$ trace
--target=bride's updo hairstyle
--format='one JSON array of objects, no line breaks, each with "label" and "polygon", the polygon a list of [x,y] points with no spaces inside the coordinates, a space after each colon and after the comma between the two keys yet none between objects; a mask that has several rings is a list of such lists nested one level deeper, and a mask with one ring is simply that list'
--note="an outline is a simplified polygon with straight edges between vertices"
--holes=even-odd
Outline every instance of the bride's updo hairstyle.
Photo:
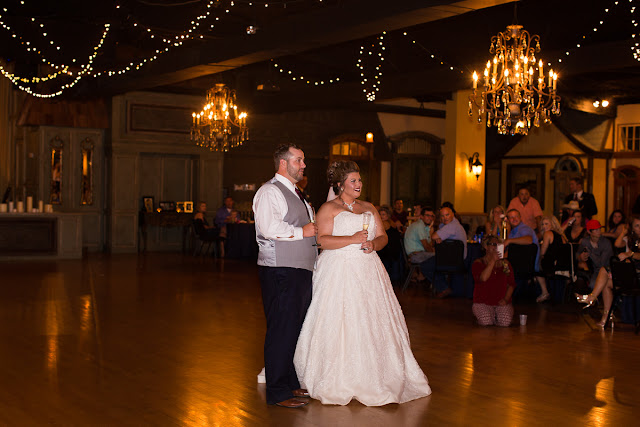
[{"label": "bride's updo hairstyle", "polygon": [[340,185],[345,182],[349,173],[358,172],[361,172],[356,162],[352,161],[338,161],[331,163],[327,171],[327,176],[329,184],[333,189],[334,192],[337,196],[342,191]]}]

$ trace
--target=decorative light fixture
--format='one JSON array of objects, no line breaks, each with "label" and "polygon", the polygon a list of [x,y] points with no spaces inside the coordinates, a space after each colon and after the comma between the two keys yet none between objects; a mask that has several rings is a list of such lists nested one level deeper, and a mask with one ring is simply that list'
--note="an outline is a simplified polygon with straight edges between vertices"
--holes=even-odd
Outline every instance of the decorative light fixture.
[{"label": "decorative light fixture", "polygon": [[365,138],[367,143],[373,143],[374,141],[374,136],[372,132],[367,132]]},{"label": "decorative light fixture", "polygon": [[192,113],[193,121],[191,131],[191,140],[200,146],[208,148],[212,151],[227,151],[231,148],[238,146],[248,139],[248,128],[246,124],[247,112],[238,113],[235,90],[230,89],[224,84],[220,83],[208,90],[205,104],[199,113]]},{"label": "decorative light fixture", "polygon": [[483,165],[479,160],[479,153],[475,152],[472,156],[468,158],[469,164],[469,171],[473,173],[476,177],[478,181],[480,176],[482,172]]},{"label": "decorative light fixture", "polygon": [[474,105],[478,110],[478,123],[482,123],[482,117],[486,115],[487,127],[497,126],[499,134],[527,134],[532,125],[539,127],[541,122],[551,123],[551,115],[560,115],[560,98],[556,90],[558,75],[551,69],[546,79],[544,74],[543,61],[534,55],[540,51],[539,35],[531,35],[520,25],[509,25],[506,30],[491,38],[490,53],[494,54],[493,59],[488,61],[484,73],[484,83],[482,92],[478,94],[478,75],[474,70],[473,77],[473,93],[469,98],[469,115],[473,116]]}]

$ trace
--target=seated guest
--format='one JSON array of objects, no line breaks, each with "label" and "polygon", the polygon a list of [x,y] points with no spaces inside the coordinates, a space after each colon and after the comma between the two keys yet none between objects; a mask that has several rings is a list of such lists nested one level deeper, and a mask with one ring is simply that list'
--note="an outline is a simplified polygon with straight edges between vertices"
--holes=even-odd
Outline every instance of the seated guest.
[{"label": "seated guest", "polygon": [[388,242],[386,246],[380,250],[376,251],[389,275],[392,282],[401,280],[402,272],[404,267],[404,263],[401,251],[402,250],[401,243],[402,235],[390,219],[391,212],[388,206],[382,206],[379,210],[380,217],[388,238]]},{"label": "seated guest", "polygon": [[229,213],[231,214],[226,218],[225,223],[227,224],[232,223],[230,224],[246,223],[246,221],[241,219],[240,220],[239,214],[237,210],[233,210]]},{"label": "seated guest", "polygon": [[[599,236],[599,222],[596,220],[592,220],[587,223],[587,228],[594,227],[589,231],[590,235],[585,244],[586,251],[581,251],[579,261],[586,262],[587,258],[592,261],[594,268],[599,263],[599,268],[594,270],[592,291],[589,295],[576,294],[577,301],[586,304],[585,308],[589,307],[597,301],[599,295],[603,294],[604,310],[601,319],[596,325],[603,328],[606,321],[606,317],[611,307],[613,300],[613,285],[610,272],[608,270],[608,263],[609,257],[606,258],[607,264],[605,264],[604,259],[607,254],[612,255],[614,251],[609,247],[608,252],[606,246],[602,248],[596,246],[597,251],[593,251],[593,247],[594,239],[596,244],[603,242],[609,242],[606,238]],[[640,239],[640,216],[636,216],[631,219],[630,227],[621,234],[616,241],[616,246],[631,246],[631,248],[638,248],[637,244]],[[619,260],[631,259],[634,263],[636,268],[636,272],[640,272],[640,252],[635,252],[632,250],[627,250],[617,255]],[[591,253],[589,247],[592,246]]]},{"label": "seated guest", "polygon": [[447,208],[451,209],[456,220],[457,219],[462,225],[462,219],[455,209],[452,203],[448,201],[442,202],[441,209],[446,207]]},{"label": "seated guest", "polygon": [[[419,219],[411,224],[407,229],[404,236],[404,243],[406,253],[410,262],[417,264],[421,264],[431,258],[435,255],[434,248],[431,241],[431,228],[435,215],[433,209],[428,206],[422,209]],[[418,280],[423,280],[425,275],[422,275]]]},{"label": "seated guest", "polygon": [[394,202],[394,208],[391,217],[392,220],[401,223],[403,227],[407,225],[408,219],[408,212],[404,210],[404,205],[402,199],[396,199]]},{"label": "seated guest", "polygon": [[383,205],[378,210],[381,214],[382,210],[384,210],[388,213],[387,218],[386,220],[383,220],[384,226],[385,224],[385,229],[388,229],[388,227],[392,227],[399,231],[400,232],[402,232],[403,228],[402,223],[398,221],[393,220],[392,217],[392,213],[391,208],[387,205]]},{"label": "seated guest", "polygon": [[[431,239],[436,245],[441,243],[444,240],[458,240],[463,242],[464,250],[463,257],[467,256],[467,235],[464,229],[460,223],[455,217],[452,209],[448,207],[442,207],[440,210],[440,217],[441,221],[437,231],[432,232]],[[443,298],[449,295],[452,291],[446,281],[444,276],[440,274],[435,275],[435,256],[425,262],[421,268],[424,274],[434,285],[436,292],[436,297]]]},{"label": "seated guest", "polygon": [[[590,279],[589,286],[592,290],[594,288],[597,275],[602,267],[608,268],[610,259],[613,255],[612,245],[608,239],[602,236],[601,225],[598,220],[589,220],[586,225],[587,235],[580,242],[577,252],[577,261],[579,265],[591,261],[593,267],[591,269],[593,273]],[[583,265],[582,269],[585,269]]]},{"label": "seated guest", "polygon": [[539,224],[543,214],[542,210],[538,201],[530,195],[529,189],[525,185],[519,189],[516,197],[511,200],[506,211],[510,211],[515,208],[519,213],[523,222],[532,229],[535,230],[539,228]]},{"label": "seated guest", "polygon": [[601,234],[604,236],[611,238],[615,240],[623,231],[625,227],[626,218],[622,210],[616,208],[611,214],[608,220],[608,224],[607,231]]},{"label": "seated guest", "polygon": [[[514,244],[522,245],[535,244],[538,248],[535,261],[535,271],[540,272],[539,265],[540,251],[538,238],[534,230],[522,221],[519,211],[516,209],[512,209],[507,211],[507,218],[511,226],[511,230],[508,237],[504,242],[505,254],[508,250],[508,246]],[[546,285],[546,280],[542,277],[536,277],[536,280],[541,288],[541,296],[549,294]]]},{"label": "seated guest", "polygon": [[219,231],[216,227],[209,225],[206,218],[207,206],[206,202],[202,201],[198,204],[198,207],[194,215],[193,221],[196,234],[202,238],[209,238],[218,237]]},{"label": "seated guest", "polygon": [[578,201],[573,200],[568,203],[562,206],[562,221],[561,225],[563,230],[569,225],[571,225],[567,222],[573,218],[573,212],[580,210]]},{"label": "seated guest", "polygon": [[421,218],[422,206],[421,204],[415,204],[411,213],[407,218],[409,223],[411,223],[420,219]]},{"label": "seated guest", "polygon": [[502,239],[505,234],[504,233],[503,229],[505,226],[507,230],[506,235],[508,236],[510,230],[510,226],[506,218],[506,214],[505,209],[500,205],[498,205],[489,212],[488,220],[485,225],[485,235],[492,235]]},{"label": "seated guest", "polygon": [[484,257],[476,260],[472,266],[472,273],[474,281],[474,289],[472,310],[480,326],[496,325],[506,327],[511,324],[514,312],[511,302],[511,297],[515,288],[513,268],[507,259],[500,259],[500,255],[497,250],[498,237],[491,235],[482,240],[482,245],[485,252]]},{"label": "seated guest", "polygon": [[214,222],[215,225],[220,228],[224,227],[224,225],[231,212],[233,208],[234,202],[231,197],[226,197],[224,200],[224,205],[220,208],[218,210],[215,217]]},{"label": "seated guest", "polygon": [[569,219],[565,227],[563,228],[565,236],[569,243],[580,243],[586,234],[586,230],[584,226],[585,225],[583,216],[580,210],[574,211],[571,219]]},{"label": "seated guest", "polygon": [[[548,277],[554,275],[556,271],[555,267],[563,244],[567,244],[567,240],[562,232],[560,224],[555,216],[543,216],[541,223],[541,228],[543,233],[542,238],[542,243],[540,248],[541,266],[543,273]],[[540,302],[549,299],[550,296],[545,286],[542,290],[542,294],[535,301]]]}]

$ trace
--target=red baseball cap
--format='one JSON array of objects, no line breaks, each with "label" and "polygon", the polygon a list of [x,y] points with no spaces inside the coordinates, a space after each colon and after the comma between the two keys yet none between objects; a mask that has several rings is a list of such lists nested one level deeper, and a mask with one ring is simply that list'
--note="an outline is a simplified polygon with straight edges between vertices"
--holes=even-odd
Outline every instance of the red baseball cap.
[{"label": "red baseball cap", "polygon": [[586,223],[586,228],[589,232],[590,231],[603,228],[602,227],[602,226],[598,220],[592,220],[594,219],[590,220]]}]

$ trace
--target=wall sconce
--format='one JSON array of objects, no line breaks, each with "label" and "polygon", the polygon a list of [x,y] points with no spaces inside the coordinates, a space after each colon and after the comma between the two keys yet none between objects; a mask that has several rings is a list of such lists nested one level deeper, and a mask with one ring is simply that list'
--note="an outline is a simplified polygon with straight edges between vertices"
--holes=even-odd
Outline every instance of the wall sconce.
[{"label": "wall sconce", "polygon": [[476,177],[477,180],[479,180],[479,176],[481,175],[482,171],[483,164],[479,161],[479,153],[475,152],[472,156],[468,158],[469,162],[469,171],[473,173]]},{"label": "wall sconce", "polygon": [[372,132],[368,132],[366,135],[366,142],[369,143],[373,143],[374,141],[374,136]]}]

